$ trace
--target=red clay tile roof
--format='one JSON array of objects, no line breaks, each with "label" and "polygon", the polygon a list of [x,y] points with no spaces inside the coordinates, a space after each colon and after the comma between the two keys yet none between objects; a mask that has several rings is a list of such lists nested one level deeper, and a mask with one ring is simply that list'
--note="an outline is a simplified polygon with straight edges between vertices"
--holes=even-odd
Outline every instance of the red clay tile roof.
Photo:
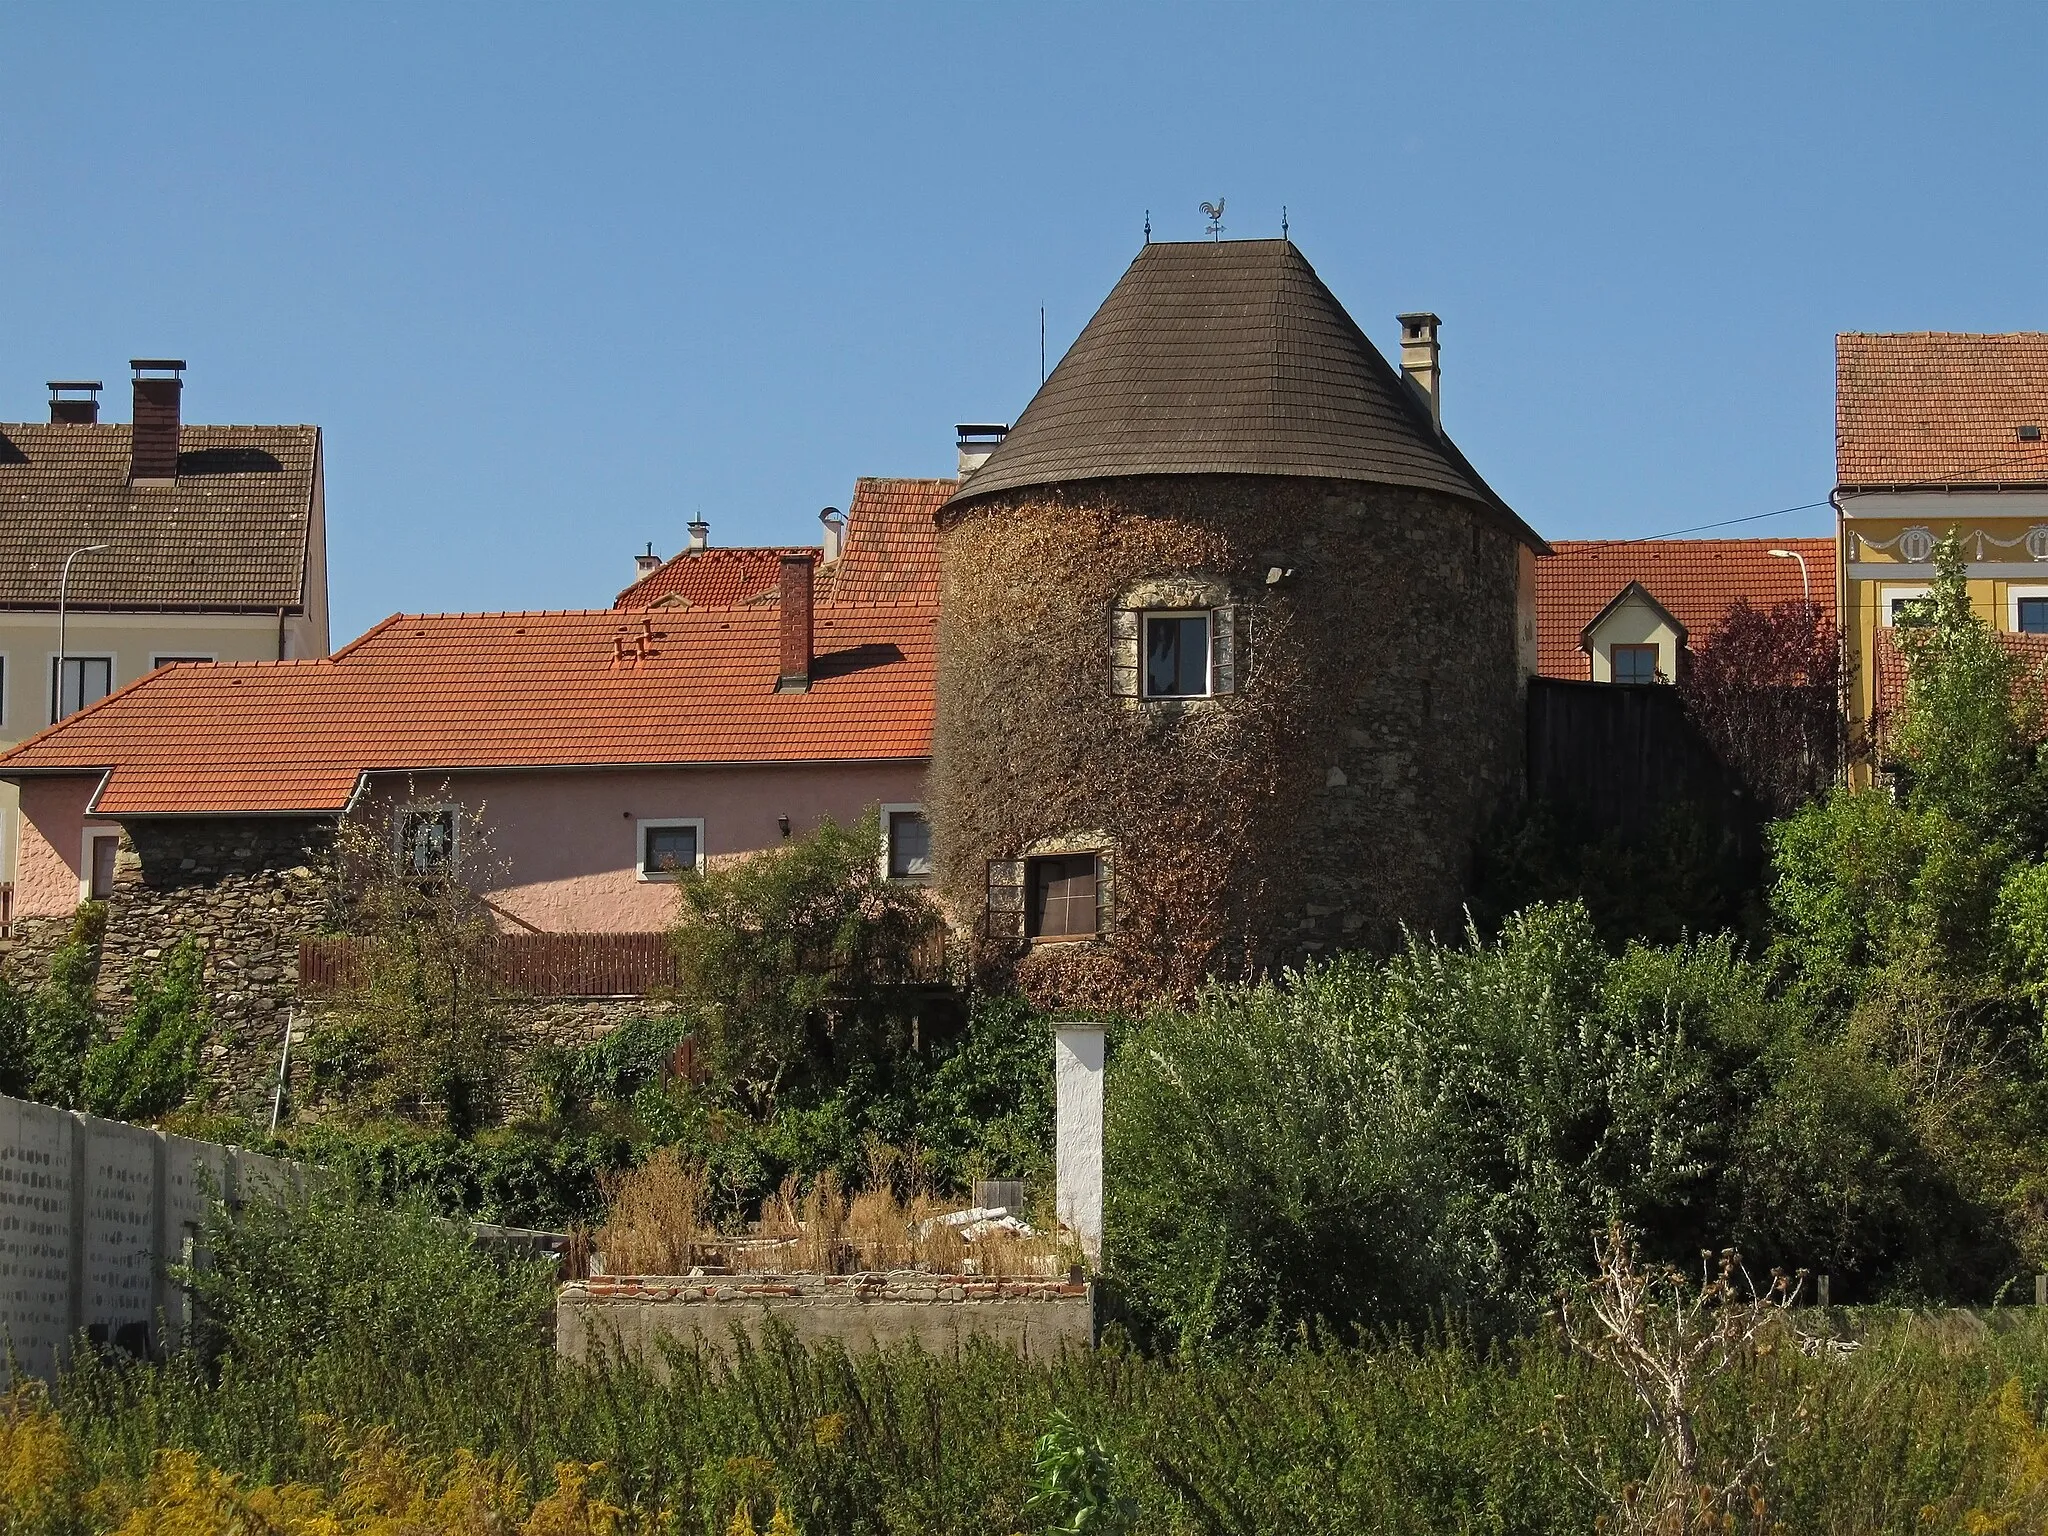
[{"label": "red clay tile roof", "polygon": [[[958,485],[953,479],[859,478],[847,514],[844,546],[839,561],[818,571],[818,600],[859,603],[936,602],[938,589],[938,547],[934,515]],[[816,547],[720,547],[679,554],[620,593],[613,606],[633,610],[661,606],[715,607],[776,600],[781,558],[786,554],[822,554]]]},{"label": "red clay tile roof", "polygon": [[1835,598],[1835,545],[1829,538],[1628,541],[1557,541],[1554,555],[1536,561],[1536,596],[1540,674],[1579,681],[1590,676],[1590,661],[1580,645],[1582,630],[1634,580],[1685,627],[1694,648],[1708,640],[1738,596],[1762,609],[1803,596],[1798,561],[1769,556],[1772,547],[1793,550],[1805,555],[1815,601],[1832,620]]},{"label": "red clay tile roof", "polygon": [[807,554],[816,559],[819,549],[800,547],[731,547],[682,552],[620,593],[614,602],[615,609],[638,610],[661,606],[696,608],[737,606],[765,597],[773,599],[779,588],[781,558],[785,555]]},{"label": "red clay tile roof", "polygon": [[[1897,643],[1895,630],[1886,626],[1878,631],[1874,650],[1875,670],[1873,708],[1873,726],[1879,736],[1905,699],[1907,674],[1904,654]],[[2002,646],[2019,658],[2028,673],[2038,679],[2048,679],[2048,635],[1998,631],[1997,637]]]},{"label": "red clay tile roof", "polygon": [[939,555],[935,514],[959,485],[954,479],[859,478],[848,510],[845,548],[833,571],[830,599],[839,602],[938,602]]},{"label": "red clay tile roof", "polygon": [[1893,334],[1848,333],[1837,335],[1837,476],[1840,487],[1896,485],[2048,484],[2048,437],[2021,442],[2017,429],[2034,425],[2048,435],[2048,333],[1977,334],[1928,332]]},{"label": "red clay tile roof", "polygon": [[74,563],[68,597],[78,607],[192,608],[218,610],[296,608],[303,602],[309,512],[319,447],[319,429],[311,426],[183,426],[177,479],[172,483],[135,485],[129,481],[131,430],[127,424],[0,424],[0,606],[54,606],[64,555],[86,544],[109,543],[112,551]]},{"label": "red clay tile roof", "polygon": [[927,605],[818,606],[814,682],[807,693],[777,693],[779,615],[770,608],[394,616],[328,660],[162,668],[0,757],[0,778],[39,772],[109,770],[94,804],[104,814],[323,813],[344,808],[364,771],[923,759],[929,756],[933,714],[935,609]]}]

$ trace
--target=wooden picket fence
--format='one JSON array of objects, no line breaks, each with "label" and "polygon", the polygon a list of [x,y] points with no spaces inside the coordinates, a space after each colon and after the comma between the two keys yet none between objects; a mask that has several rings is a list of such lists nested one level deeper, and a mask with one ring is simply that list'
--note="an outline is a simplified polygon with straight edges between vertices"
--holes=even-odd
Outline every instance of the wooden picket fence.
[{"label": "wooden picket fence", "polygon": [[[506,933],[497,938],[493,975],[498,986],[505,994],[534,998],[645,997],[672,989],[677,981],[677,963],[668,935],[659,933]],[[347,989],[367,941],[345,937],[302,939],[299,948],[299,991],[308,996],[328,995]]]}]

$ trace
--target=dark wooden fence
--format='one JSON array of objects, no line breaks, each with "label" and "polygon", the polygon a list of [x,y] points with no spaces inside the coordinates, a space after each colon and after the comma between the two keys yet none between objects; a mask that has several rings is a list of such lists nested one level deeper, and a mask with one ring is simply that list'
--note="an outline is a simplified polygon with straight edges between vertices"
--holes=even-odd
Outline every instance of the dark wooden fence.
[{"label": "dark wooden fence", "polygon": [[1651,834],[1668,811],[1686,804],[1744,857],[1754,857],[1760,846],[1760,809],[1689,720],[1677,689],[1667,685],[1621,685],[1536,678],[1529,685],[1528,787],[1531,799],[1547,805],[1585,833]]},{"label": "dark wooden fence", "polygon": [[[567,933],[507,934],[497,937],[493,973],[496,984],[509,995],[543,998],[649,996],[672,988],[677,982],[676,960],[668,934],[651,933]],[[299,990],[306,995],[330,994],[348,987],[366,941],[338,937],[301,940],[299,956]]]}]

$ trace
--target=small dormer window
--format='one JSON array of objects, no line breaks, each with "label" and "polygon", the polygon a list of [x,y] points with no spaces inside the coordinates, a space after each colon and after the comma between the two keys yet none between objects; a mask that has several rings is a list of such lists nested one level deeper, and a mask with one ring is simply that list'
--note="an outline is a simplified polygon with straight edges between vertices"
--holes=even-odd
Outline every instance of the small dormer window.
[{"label": "small dormer window", "polygon": [[1659,681],[1659,647],[1653,644],[1615,644],[1610,649],[1612,679],[1616,684],[1650,684]]},{"label": "small dormer window", "polygon": [[1197,698],[1211,695],[1211,615],[1208,611],[1192,612],[1145,612],[1144,617],[1144,696],[1150,698]]}]

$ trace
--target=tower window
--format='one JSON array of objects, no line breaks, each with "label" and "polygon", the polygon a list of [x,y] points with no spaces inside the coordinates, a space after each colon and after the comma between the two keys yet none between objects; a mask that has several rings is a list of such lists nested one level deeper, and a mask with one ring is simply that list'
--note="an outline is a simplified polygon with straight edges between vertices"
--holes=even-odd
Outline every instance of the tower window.
[{"label": "tower window", "polygon": [[1613,682],[1625,684],[1645,684],[1658,682],[1659,647],[1648,644],[1618,644],[1610,647],[1611,676]]},{"label": "tower window", "polygon": [[883,871],[886,878],[901,881],[927,881],[934,874],[930,826],[921,805],[889,805],[882,807],[884,843],[883,854]]},{"label": "tower window", "polygon": [[1095,853],[1034,858],[1026,861],[1026,936],[1033,939],[1063,939],[1093,937],[1100,932],[1100,857]]},{"label": "tower window", "polygon": [[1204,612],[1149,612],[1144,615],[1144,695],[1151,698],[1209,697],[1211,690],[1210,613]]}]

